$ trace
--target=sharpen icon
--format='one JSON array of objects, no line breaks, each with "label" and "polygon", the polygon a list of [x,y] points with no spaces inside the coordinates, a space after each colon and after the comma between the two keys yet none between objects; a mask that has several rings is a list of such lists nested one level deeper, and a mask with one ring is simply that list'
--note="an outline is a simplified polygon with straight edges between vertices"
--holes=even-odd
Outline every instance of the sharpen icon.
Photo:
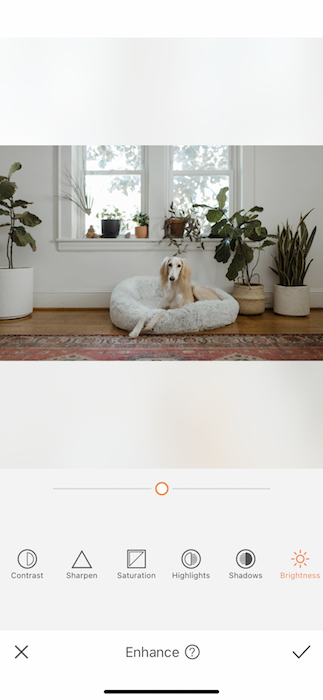
[{"label": "sharpen icon", "polygon": [[127,568],[142,569],[146,568],[146,549],[131,549],[127,551]]}]

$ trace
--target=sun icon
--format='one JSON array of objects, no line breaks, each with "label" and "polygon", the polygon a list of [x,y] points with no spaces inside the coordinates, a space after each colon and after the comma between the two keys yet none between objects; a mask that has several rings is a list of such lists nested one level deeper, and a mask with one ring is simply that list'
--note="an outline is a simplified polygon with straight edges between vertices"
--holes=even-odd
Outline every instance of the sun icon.
[{"label": "sun icon", "polygon": [[299,566],[300,569],[303,566],[301,565],[307,566],[306,561],[310,560],[308,559],[310,558],[306,557],[307,552],[302,553],[301,549],[300,551],[299,549],[299,553],[295,552],[294,551],[295,557],[290,558],[295,562],[294,566],[300,565]]}]

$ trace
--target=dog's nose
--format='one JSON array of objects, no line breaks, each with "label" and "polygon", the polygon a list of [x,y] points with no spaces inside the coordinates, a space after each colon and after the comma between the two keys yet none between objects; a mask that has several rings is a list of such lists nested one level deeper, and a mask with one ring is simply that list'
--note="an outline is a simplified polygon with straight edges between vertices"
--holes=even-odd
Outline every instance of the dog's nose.
[{"label": "dog's nose", "polygon": [[170,281],[175,281],[175,279],[172,275],[170,278]]}]

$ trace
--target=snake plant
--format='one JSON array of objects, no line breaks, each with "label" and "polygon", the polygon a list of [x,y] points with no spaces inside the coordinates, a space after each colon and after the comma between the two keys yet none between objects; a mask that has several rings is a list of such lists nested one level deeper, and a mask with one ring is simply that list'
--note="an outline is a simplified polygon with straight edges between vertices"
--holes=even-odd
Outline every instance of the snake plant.
[{"label": "snake plant", "polygon": [[312,210],[311,210],[304,216],[300,215],[300,220],[294,234],[288,220],[281,230],[279,226],[277,228],[277,255],[275,259],[277,269],[269,268],[279,276],[279,284],[283,286],[303,286],[305,276],[313,259],[306,264],[307,257],[315,236],[316,230],[316,225],[310,235],[306,226],[305,220]]}]

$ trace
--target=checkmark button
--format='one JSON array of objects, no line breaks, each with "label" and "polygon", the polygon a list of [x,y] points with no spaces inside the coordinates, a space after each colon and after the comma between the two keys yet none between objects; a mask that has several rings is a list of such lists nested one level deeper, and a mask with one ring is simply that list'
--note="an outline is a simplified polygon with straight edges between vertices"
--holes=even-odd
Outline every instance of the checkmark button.
[{"label": "checkmark button", "polygon": [[127,568],[138,569],[146,569],[146,549],[131,549],[127,551]]},{"label": "checkmark button", "polygon": [[299,660],[306,652],[307,652],[310,647],[310,644],[302,653],[298,655],[294,650],[293,653]]}]

